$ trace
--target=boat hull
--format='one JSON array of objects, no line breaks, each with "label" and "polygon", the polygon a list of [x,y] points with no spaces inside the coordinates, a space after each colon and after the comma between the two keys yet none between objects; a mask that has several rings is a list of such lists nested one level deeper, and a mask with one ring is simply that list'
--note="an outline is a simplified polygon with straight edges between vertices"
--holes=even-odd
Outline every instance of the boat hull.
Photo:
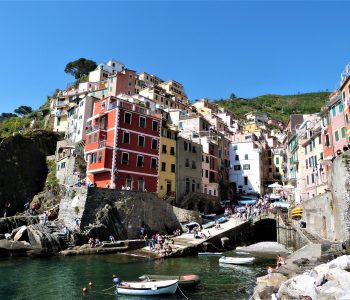
[{"label": "boat hull", "polygon": [[187,287],[192,287],[196,285],[200,282],[199,276],[194,274],[178,276],[166,275],[152,275],[146,274],[141,276],[138,278],[147,282],[150,281],[156,282],[154,281],[167,280],[178,280],[178,282],[177,282],[179,286],[184,288]]},{"label": "boat hull", "polygon": [[165,281],[143,282],[125,282],[121,285],[116,285],[116,294],[128,295],[143,296],[148,296],[168,294],[174,294],[178,287],[178,280],[167,280]]},{"label": "boat hull", "polygon": [[230,264],[235,264],[239,265],[246,264],[252,264],[255,260],[255,258],[253,257],[240,258],[238,257],[222,257],[219,259],[219,263]]}]

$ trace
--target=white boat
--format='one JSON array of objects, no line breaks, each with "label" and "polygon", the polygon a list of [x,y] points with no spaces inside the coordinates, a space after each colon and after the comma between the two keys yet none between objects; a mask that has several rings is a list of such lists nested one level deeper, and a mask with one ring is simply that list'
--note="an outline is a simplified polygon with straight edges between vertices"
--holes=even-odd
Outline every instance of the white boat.
[{"label": "white boat", "polygon": [[254,262],[255,260],[255,258],[253,257],[227,257],[223,256],[219,259],[219,263],[232,264],[250,264]]},{"label": "white boat", "polygon": [[121,282],[116,285],[116,294],[131,295],[142,296],[146,296],[166,294],[174,294],[178,287],[178,280],[164,280],[162,281],[153,281],[145,282],[147,281],[137,282]]},{"label": "white boat", "polygon": [[203,256],[216,256],[221,255],[224,253],[220,252],[198,252],[198,255]]}]

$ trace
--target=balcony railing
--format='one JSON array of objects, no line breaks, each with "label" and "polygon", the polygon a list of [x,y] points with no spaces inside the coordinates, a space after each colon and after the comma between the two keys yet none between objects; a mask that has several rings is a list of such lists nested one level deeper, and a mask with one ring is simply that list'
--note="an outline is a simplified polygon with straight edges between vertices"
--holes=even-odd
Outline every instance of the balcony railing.
[{"label": "balcony railing", "polygon": [[63,101],[58,101],[55,103],[55,107],[63,107],[67,105],[67,102]]},{"label": "balcony railing", "polygon": [[87,127],[86,132],[87,134],[92,132],[100,130],[104,131],[108,130],[106,128],[99,125],[91,125]]},{"label": "balcony railing", "polygon": [[60,117],[65,115],[68,113],[66,111],[60,110],[56,110],[54,114],[55,114],[56,117]]},{"label": "balcony railing", "polygon": [[100,140],[98,143],[98,148],[113,147],[113,144],[109,142],[106,141],[108,140]]}]

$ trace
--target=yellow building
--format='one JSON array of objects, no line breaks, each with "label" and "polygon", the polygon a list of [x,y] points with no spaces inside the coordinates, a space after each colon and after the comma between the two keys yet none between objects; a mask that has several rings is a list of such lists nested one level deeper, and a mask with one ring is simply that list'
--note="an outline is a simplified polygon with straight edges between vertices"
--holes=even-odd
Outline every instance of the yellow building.
[{"label": "yellow building", "polygon": [[243,131],[252,133],[257,132],[261,132],[262,128],[264,131],[266,128],[267,127],[263,124],[254,122],[248,122],[243,125]]},{"label": "yellow building", "polygon": [[177,131],[174,129],[163,127],[160,142],[160,162],[159,166],[160,172],[158,183],[158,196],[161,198],[166,198],[170,196],[175,196],[176,184],[176,151]]}]

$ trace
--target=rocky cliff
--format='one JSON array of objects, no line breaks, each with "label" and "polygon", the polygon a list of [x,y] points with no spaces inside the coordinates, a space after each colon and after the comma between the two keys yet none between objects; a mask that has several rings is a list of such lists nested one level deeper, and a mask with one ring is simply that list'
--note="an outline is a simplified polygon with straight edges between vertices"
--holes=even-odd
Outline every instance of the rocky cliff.
[{"label": "rocky cliff", "polygon": [[5,207],[7,205],[7,215],[12,215],[19,211],[23,211],[23,206],[27,201],[31,201],[34,195],[42,191],[44,187],[47,174],[46,156],[54,154],[59,136],[53,132],[41,131],[37,131],[25,136],[18,135],[1,140],[0,145],[0,159],[1,163],[0,174],[0,215],[3,216]]}]

